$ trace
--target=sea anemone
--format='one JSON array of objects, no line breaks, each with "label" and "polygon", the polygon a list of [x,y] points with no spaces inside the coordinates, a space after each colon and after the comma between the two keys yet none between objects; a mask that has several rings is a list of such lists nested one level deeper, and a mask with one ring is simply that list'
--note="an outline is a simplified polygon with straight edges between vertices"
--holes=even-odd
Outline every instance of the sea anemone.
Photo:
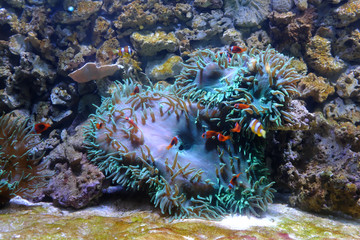
[{"label": "sea anemone", "polygon": [[[266,51],[251,50],[242,54],[235,54],[230,58],[225,54],[204,50],[198,51],[192,55],[177,78],[175,84],[167,87],[161,84],[149,87],[138,86],[129,79],[122,84],[118,83],[110,98],[106,98],[93,116],[85,132],[89,159],[98,166],[115,184],[119,184],[129,189],[147,192],[155,206],[160,208],[163,214],[169,214],[176,218],[195,217],[215,219],[228,213],[246,213],[258,216],[267,209],[267,205],[272,202],[274,189],[271,188],[274,183],[267,180],[268,171],[264,164],[264,153],[265,139],[257,137],[250,125],[251,119],[256,118],[266,127],[271,124],[279,125],[286,121],[292,121],[292,116],[288,111],[287,103],[291,100],[291,96],[297,93],[296,84],[300,77],[289,65],[290,60],[285,61],[285,57],[269,47]],[[242,110],[233,106],[238,103],[246,105]],[[203,133],[208,131],[217,134],[209,137]],[[236,123],[243,128],[234,130]]]},{"label": "sea anemone", "polygon": [[33,147],[37,145],[29,142],[33,142],[34,134],[31,133],[31,127],[26,127],[27,121],[23,121],[18,118],[14,120],[8,115],[5,115],[0,118],[0,196],[0,205],[7,203],[11,198],[17,195],[28,197],[37,189],[45,185],[47,181],[46,176],[41,174],[41,171],[47,166],[43,163],[39,164],[41,157],[35,158],[33,154],[31,154]]},{"label": "sea anemone", "polygon": [[[287,122],[293,123],[293,117],[291,113],[291,109],[288,104],[292,97],[298,93],[296,86],[301,77],[294,68],[290,67],[291,60],[279,53],[274,49],[269,47],[265,50],[252,49],[241,54],[234,54],[229,60],[225,54],[215,53],[209,50],[200,50],[192,55],[177,78],[175,83],[177,94],[198,102],[207,110],[215,107],[220,108],[227,117],[217,124],[224,128],[227,122],[233,122],[230,127],[234,127],[234,122],[238,122],[242,125],[243,130],[247,130],[251,119],[256,118],[267,128],[271,125],[280,126]],[[250,106],[245,109],[237,109],[234,104],[245,104]],[[216,76],[219,78],[205,78],[202,76]]]},{"label": "sea anemone", "polygon": [[[107,98],[92,117],[90,125],[85,129],[86,145],[88,149],[88,158],[100,168],[115,184],[119,184],[129,189],[147,192],[155,206],[160,208],[161,212],[172,215],[176,218],[193,217],[208,218],[213,219],[222,216],[227,212],[240,212],[249,208],[256,213],[256,204],[246,204],[256,197],[263,199],[265,195],[254,196],[253,191],[259,183],[254,175],[260,165],[256,163],[256,156],[247,155],[247,151],[241,152],[233,149],[233,144],[220,142],[216,139],[205,139],[201,137],[205,130],[216,127],[197,105],[189,100],[185,100],[177,96],[172,86],[166,88],[160,84],[146,89],[139,87],[139,93],[132,94],[136,86],[131,80],[124,83],[116,85],[117,90],[113,93],[111,98]],[[240,172],[244,173],[237,180],[241,188],[232,191],[228,190],[229,183],[233,176]],[[244,204],[232,210],[225,193],[231,195]],[[179,142],[171,147],[171,140],[176,136]],[[241,190],[244,194],[235,193]],[[213,116],[217,116],[215,110]],[[261,180],[260,185],[265,181]]]}]

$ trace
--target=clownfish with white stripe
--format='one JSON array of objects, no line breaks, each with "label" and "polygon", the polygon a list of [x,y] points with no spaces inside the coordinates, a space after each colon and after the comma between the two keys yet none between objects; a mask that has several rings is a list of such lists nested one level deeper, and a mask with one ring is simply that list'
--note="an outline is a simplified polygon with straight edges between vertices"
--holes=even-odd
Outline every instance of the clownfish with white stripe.
[{"label": "clownfish with white stripe", "polygon": [[249,125],[251,129],[252,132],[258,136],[261,137],[265,138],[266,136],[266,132],[263,128],[263,125],[256,119],[252,119],[252,120]]},{"label": "clownfish with white stripe", "polygon": [[124,47],[120,47],[122,48],[112,50],[112,53],[115,54],[119,55],[121,57],[131,57],[134,53],[134,52],[130,46],[126,46]]}]

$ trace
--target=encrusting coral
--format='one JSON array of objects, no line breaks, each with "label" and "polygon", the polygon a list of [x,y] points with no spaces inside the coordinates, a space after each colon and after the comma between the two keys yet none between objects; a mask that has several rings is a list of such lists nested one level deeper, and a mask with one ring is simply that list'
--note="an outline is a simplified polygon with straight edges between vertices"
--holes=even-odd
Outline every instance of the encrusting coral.
[{"label": "encrusting coral", "polygon": [[43,186],[47,181],[46,176],[41,174],[41,171],[47,166],[43,164],[39,164],[41,158],[37,158],[31,154],[32,149],[36,144],[29,143],[34,138],[34,134],[30,133],[31,127],[26,127],[27,122],[19,119],[13,120],[9,115],[0,116],[0,124],[1,128],[0,135],[0,206],[7,203],[12,198],[16,195],[24,196],[28,196],[38,188]]},{"label": "encrusting coral", "polygon": [[[296,84],[300,77],[293,68],[288,67],[291,59],[287,59],[269,47],[265,52],[253,49],[243,55],[234,54],[230,60],[223,54],[204,49],[193,54],[174,84],[166,87],[161,84],[148,87],[140,86],[129,80],[116,85],[117,90],[113,92],[112,97],[105,99],[85,131],[85,142],[88,149],[88,158],[97,165],[115,183],[134,190],[147,192],[155,206],[160,208],[162,213],[172,215],[176,218],[195,217],[215,219],[227,213],[246,213],[258,216],[267,209],[267,204],[272,202],[274,189],[267,178],[268,173],[263,161],[265,140],[256,136],[251,126],[251,119],[258,119],[265,129],[271,125],[277,126],[293,121],[288,105],[292,95],[297,94]],[[237,103],[249,106],[244,109],[235,108]],[[206,136],[215,131],[217,136],[210,137]],[[234,130],[237,124],[241,125],[242,129]],[[260,136],[265,137],[265,130]]]}]

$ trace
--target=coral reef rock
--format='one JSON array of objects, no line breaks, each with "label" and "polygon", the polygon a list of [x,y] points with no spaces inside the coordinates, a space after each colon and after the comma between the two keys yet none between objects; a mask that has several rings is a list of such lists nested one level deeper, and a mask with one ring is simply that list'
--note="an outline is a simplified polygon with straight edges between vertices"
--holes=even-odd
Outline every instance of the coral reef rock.
[{"label": "coral reef rock", "polygon": [[357,63],[360,63],[360,33],[359,29],[355,29],[350,32],[345,30],[340,32],[334,45],[334,49],[337,54],[341,59]]},{"label": "coral reef rock", "polygon": [[153,56],[157,54],[159,52],[165,50],[168,52],[174,52],[178,49],[179,45],[179,41],[175,36],[174,32],[166,33],[162,31],[157,31],[154,33],[152,33],[144,35],[137,32],[133,33],[131,36],[131,41],[134,46],[134,47],[139,54],[145,56]]},{"label": "coral reef rock", "polygon": [[273,38],[277,41],[274,41],[278,44],[279,48],[288,48],[292,45],[296,44],[303,47],[308,42],[309,42],[312,36],[312,31],[314,28],[314,23],[317,15],[314,9],[309,9],[300,14],[296,14],[292,12],[280,13],[273,11],[269,16],[271,33]]},{"label": "coral reef rock", "polygon": [[360,67],[356,67],[358,68],[353,69],[348,73],[343,73],[338,79],[336,83],[336,92],[342,99],[351,98],[359,102],[360,102]]},{"label": "coral reef rock", "polygon": [[74,11],[73,12],[63,11],[58,11],[54,14],[53,18],[56,23],[67,24],[71,24],[87,20],[88,18],[100,10],[101,6],[104,3],[101,1],[80,0],[76,2],[76,6],[72,6],[74,7]]},{"label": "coral reef rock", "polygon": [[244,46],[245,44],[242,38],[242,33],[234,28],[230,28],[230,29],[225,30],[221,38],[221,42],[225,45],[230,45],[233,43],[235,43],[240,46]]},{"label": "coral reef rock", "polygon": [[360,1],[358,0],[350,0],[345,3],[336,9],[334,11],[335,16],[338,20],[337,27],[341,27],[348,26],[349,24],[354,22],[360,19]]},{"label": "coral reef rock", "polygon": [[176,55],[170,54],[165,57],[165,59],[158,61],[154,61],[146,68],[145,72],[147,75],[152,81],[152,82],[156,82],[161,80],[165,80],[171,78],[173,78],[181,72],[182,66],[183,61],[181,57]]},{"label": "coral reef rock", "polygon": [[224,5],[225,15],[234,20],[234,24],[238,27],[255,27],[260,25],[267,17],[270,12],[270,0],[244,0],[246,1],[240,0],[224,0]]},{"label": "coral reef rock", "polygon": [[263,30],[259,30],[251,34],[249,38],[246,39],[247,46],[250,48],[255,48],[265,50],[271,43],[272,42],[271,39],[267,33]]},{"label": "coral reef rock", "polygon": [[272,0],[272,4],[271,5],[273,10],[277,12],[288,12],[292,8],[294,4],[293,0]]},{"label": "coral reef rock", "polygon": [[324,114],[327,118],[332,119],[339,122],[348,121],[352,122],[354,124],[359,124],[360,122],[360,107],[349,99],[346,99],[345,101],[340,98],[336,98],[324,106]]},{"label": "coral reef rock", "polygon": [[176,31],[176,36],[181,40],[189,40],[206,41],[210,40],[218,34],[223,34],[223,32],[234,27],[231,18],[225,17],[223,11],[219,10],[211,10],[211,13],[202,13],[194,15],[193,20],[192,18],[191,25],[192,29],[184,28]]},{"label": "coral reef rock", "polygon": [[306,0],[294,0],[294,3],[297,8],[301,11],[303,11],[307,9],[308,7],[308,1]]},{"label": "coral reef rock", "polygon": [[338,74],[346,68],[346,65],[343,60],[333,57],[331,53],[331,41],[318,35],[315,35],[306,46],[306,57],[308,65],[318,73],[323,76],[329,77]]},{"label": "coral reef rock", "polygon": [[194,0],[194,6],[201,8],[216,9],[218,9],[222,7],[223,3],[223,1],[221,0]]},{"label": "coral reef rock", "polygon": [[99,169],[91,164],[87,161],[84,147],[82,144],[84,137],[80,127],[78,127],[76,132],[73,136],[63,135],[62,143],[53,150],[45,158],[48,162],[50,169],[55,171],[46,188],[37,193],[37,201],[42,200],[45,196],[50,197],[57,206],[70,207],[77,209],[96,204],[98,199],[102,194],[104,175]]},{"label": "coral reef rock", "polygon": [[[360,155],[353,146],[355,137],[360,131],[350,132],[357,128],[350,123],[343,125],[339,127],[331,125],[323,118],[318,113],[316,118],[312,123],[312,128],[308,131],[297,131],[290,134],[280,133],[275,138],[281,140],[282,145],[275,141],[276,147],[269,146],[270,151],[277,152],[272,154],[280,166],[276,166],[277,172],[276,176],[277,182],[285,188],[291,189],[292,193],[290,200],[291,205],[295,206],[308,211],[331,214],[338,214],[341,212],[357,218],[360,216],[359,194],[360,184],[358,177],[360,173],[358,160]],[[358,146],[359,141],[356,142]]]},{"label": "coral reef rock", "polygon": [[311,96],[315,101],[321,103],[325,101],[328,97],[328,96],[333,94],[335,92],[335,88],[329,84],[327,79],[320,77],[316,76],[314,73],[310,73],[300,81],[299,86],[301,97],[306,98]]}]

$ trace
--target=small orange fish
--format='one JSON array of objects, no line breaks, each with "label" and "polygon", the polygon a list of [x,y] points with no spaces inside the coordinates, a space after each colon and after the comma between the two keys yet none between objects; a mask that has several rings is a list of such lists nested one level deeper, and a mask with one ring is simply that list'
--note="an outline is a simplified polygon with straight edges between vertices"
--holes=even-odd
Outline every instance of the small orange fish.
[{"label": "small orange fish", "polygon": [[175,145],[177,145],[178,141],[178,136],[174,136],[176,137],[173,137],[170,143],[166,148],[168,150]]},{"label": "small orange fish", "polygon": [[137,131],[138,127],[136,124],[137,123],[134,123],[133,119],[129,118],[130,117],[125,117],[125,119],[130,123],[128,124],[132,125]]},{"label": "small orange fish", "polygon": [[234,187],[235,184],[236,186],[236,181],[238,177],[243,173],[241,172],[235,176],[234,175],[230,181],[229,185],[228,186],[230,190]]},{"label": "small orange fish", "polygon": [[96,127],[98,130],[102,128],[103,128],[104,124],[103,122],[99,123],[96,123]]},{"label": "small orange fish", "polygon": [[40,123],[35,124],[34,129],[34,131],[38,134],[39,134],[47,130],[51,125],[47,123],[42,122]]},{"label": "small orange fish", "polygon": [[217,134],[221,134],[219,132],[211,130],[209,130],[202,134],[202,138],[207,138],[205,139],[211,138],[217,136],[219,135]]},{"label": "small orange fish", "polygon": [[238,109],[243,109],[250,108],[250,105],[246,104],[238,103],[233,105],[235,106],[234,107]]},{"label": "small orange fish", "polygon": [[230,135],[226,136],[225,136],[220,133],[217,135],[217,139],[221,142],[223,142],[228,140],[232,137]]},{"label": "small orange fish", "polygon": [[238,122],[236,123],[234,128],[229,131],[234,132],[240,133],[239,132],[241,131],[241,127]]},{"label": "small orange fish", "polygon": [[250,123],[249,125],[251,129],[252,132],[258,136],[261,137],[265,138],[266,136],[266,132],[263,128],[263,126],[257,119],[253,119]]},{"label": "small orange fish", "polygon": [[124,46],[126,47],[122,47],[118,49],[116,49],[112,51],[114,55],[115,54],[116,54],[120,56],[120,57],[127,56],[132,56],[134,53],[131,47],[129,46]]},{"label": "small orange fish", "polygon": [[230,48],[230,52],[235,53],[241,53],[247,50],[247,48],[242,48],[238,46],[233,46],[231,47]]},{"label": "small orange fish", "polygon": [[140,90],[138,86],[136,86],[134,90],[130,95],[134,95],[140,92]]}]

